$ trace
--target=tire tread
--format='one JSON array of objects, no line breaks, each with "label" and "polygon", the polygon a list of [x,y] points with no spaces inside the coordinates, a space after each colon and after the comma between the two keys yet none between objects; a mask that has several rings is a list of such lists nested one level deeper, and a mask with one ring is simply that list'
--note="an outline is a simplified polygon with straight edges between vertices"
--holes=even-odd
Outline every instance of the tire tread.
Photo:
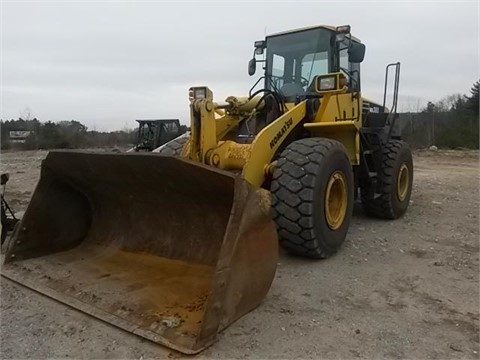
[{"label": "tire tread", "polygon": [[379,218],[388,219],[396,219],[397,217],[392,201],[392,191],[395,191],[395,186],[394,169],[396,160],[403,147],[408,146],[403,140],[391,140],[384,146],[383,160],[380,177],[381,181],[381,194],[378,198],[373,199],[368,196],[368,189],[364,189],[361,193],[361,199],[364,210],[367,215]]},{"label": "tire tread", "polygon": [[315,241],[313,203],[315,182],[318,175],[318,169],[328,152],[337,147],[347,152],[340,142],[324,138],[306,138],[290,143],[282,153],[277,163],[272,182],[271,188],[272,198],[273,216],[280,239],[281,246],[291,253],[305,257],[318,258],[327,258],[336,251],[320,245],[318,241]]}]

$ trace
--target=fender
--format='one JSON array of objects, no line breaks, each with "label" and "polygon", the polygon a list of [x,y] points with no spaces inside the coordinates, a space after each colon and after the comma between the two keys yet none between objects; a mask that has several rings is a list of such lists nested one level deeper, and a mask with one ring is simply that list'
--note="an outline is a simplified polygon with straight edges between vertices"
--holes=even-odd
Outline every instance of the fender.
[{"label": "fender", "polygon": [[306,116],[306,99],[292,108],[276,120],[266,127],[258,134],[253,142],[250,155],[243,169],[242,174],[245,180],[257,187],[261,187],[265,177],[265,167],[270,164],[275,154],[290,133]]}]

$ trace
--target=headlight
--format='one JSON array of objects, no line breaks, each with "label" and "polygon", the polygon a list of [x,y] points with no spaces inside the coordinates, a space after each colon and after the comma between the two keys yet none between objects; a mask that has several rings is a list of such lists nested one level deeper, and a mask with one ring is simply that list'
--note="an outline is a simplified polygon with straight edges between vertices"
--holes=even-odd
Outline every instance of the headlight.
[{"label": "headlight", "polygon": [[321,77],[319,80],[319,87],[318,85],[319,91],[325,91],[332,90],[336,89],[336,76],[329,76],[327,77]]},{"label": "headlight", "polygon": [[194,98],[197,99],[204,99],[206,96],[206,89],[204,88],[196,88],[194,91]]},{"label": "headlight", "polygon": [[266,47],[266,42],[265,40],[261,40],[259,41],[255,41],[254,45],[255,49],[255,54],[259,55],[263,54],[264,50]]},{"label": "headlight", "polygon": [[349,34],[351,30],[351,29],[350,25],[342,25],[344,26],[340,26],[336,27],[336,32],[338,33]]},{"label": "headlight", "polygon": [[195,99],[204,99],[209,97],[208,95],[209,91],[207,91],[207,87],[193,87],[189,89],[189,97],[190,101],[194,100]]}]

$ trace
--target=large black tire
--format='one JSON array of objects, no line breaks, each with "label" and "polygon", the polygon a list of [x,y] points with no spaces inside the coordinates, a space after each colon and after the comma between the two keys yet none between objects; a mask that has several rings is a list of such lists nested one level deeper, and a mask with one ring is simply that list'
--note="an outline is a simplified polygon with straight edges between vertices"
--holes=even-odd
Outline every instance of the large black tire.
[{"label": "large black tire", "polygon": [[8,229],[7,222],[7,217],[2,203],[1,210],[1,232],[0,245],[4,245],[3,244],[7,236]]},{"label": "large black tire", "polygon": [[[278,159],[271,186],[273,214],[281,244],[287,251],[296,255],[314,258],[325,258],[335,253],[345,240],[352,214],[354,198],[354,184],[352,167],[345,148],[339,141],[322,138],[308,138],[295,141],[288,145]],[[333,201],[340,198],[344,201]],[[339,196],[330,196],[338,193]]]},{"label": "large black tire", "polygon": [[383,152],[381,169],[381,173],[378,179],[381,191],[381,195],[374,199],[372,196],[372,192],[369,186],[360,189],[363,208],[367,215],[385,219],[397,219],[405,213],[408,207],[411,195],[413,180],[413,164],[412,155],[408,144],[400,140],[390,140],[384,147]]},{"label": "large black tire", "polygon": [[160,154],[172,156],[180,156],[182,152],[183,148],[189,139],[189,136],[184,136],[186,137],[181,137],[173,140],[169,142],[161,149],[159,151]]}]

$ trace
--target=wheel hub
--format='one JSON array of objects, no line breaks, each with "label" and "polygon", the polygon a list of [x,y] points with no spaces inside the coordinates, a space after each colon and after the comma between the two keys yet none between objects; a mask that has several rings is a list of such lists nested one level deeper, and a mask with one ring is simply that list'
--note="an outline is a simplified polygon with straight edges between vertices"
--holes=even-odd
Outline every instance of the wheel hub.
[{"label": "wheel hub", "polygon": [[330,177],[328,181],[325,199],[325,214],[327,225],[333,230],[337,230],[342,225],[346,215],[348,198],[347,193],[346,176],[340,171],[335,171]]},{"label": "wheel hub", "polygon": [[397,196],[400,201],[403,201],[406,197],[409,187],[409,170],[406,164],[407,163],[403,163],[400,168],[397,178]]}]

